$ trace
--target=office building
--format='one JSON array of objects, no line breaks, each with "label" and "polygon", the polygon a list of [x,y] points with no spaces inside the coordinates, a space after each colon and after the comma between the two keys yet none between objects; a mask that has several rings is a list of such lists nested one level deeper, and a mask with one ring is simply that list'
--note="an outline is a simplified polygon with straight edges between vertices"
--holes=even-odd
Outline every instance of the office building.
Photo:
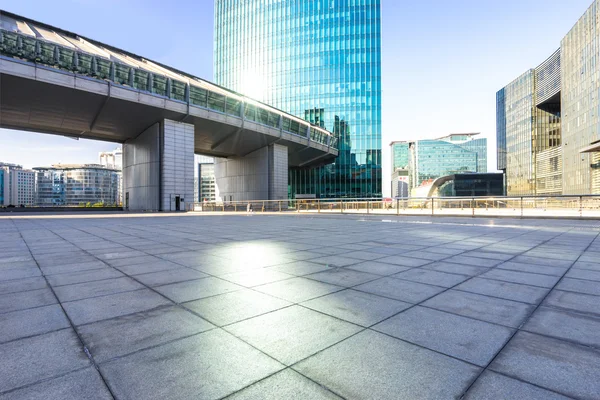
[{"label": "office building", "polygon": [[411,192],[416,188],[432,183],[436,179],[444,176],[462,173],[487,173],[487,139],[477,137],[480,133],[457,133],[430,140],[402,141],[392,142],[390,145],[392,153],[392,197],[405,197],[402,193]]},{"label": "office building", "polygon": [[100,203],[109,206],[118,205],[118,198],[119,178],[118,171],[114,169],[109,169],[97,164],[59,164],[49,167],[42,167],[34,168],[37,172],[37,206],[73,206],[92,205]]},{"label": "office building", "polygon": [[216,190],[214,165],[214,158],[200,155],[196,155],[197,171],[197,181],[196,190],[197,192],[196,201],[203,202],[214,202],[216,199]]},{"label": "office building", "polygon": [[596,22],[600,16],[599,0],[596,0],[561,41],[560,48],[536,68],[528,70],[497,93],[497,123],[498,169],[505,171],[505,182],[507,195],[600,194],[600,136],[598,112],[599,108],[600,68],[596,60],[600,59],[600,32]]},{"label": "office building", "polygon": [[219,84],[257,99],[332,131],[338,138],[339,155],[333,164],[312,168],[302,165],[290,169],[288,178],[289,196],[313,194],[319,197],[378,197],[382,196],[381,179],[381,51],[380,0],[322,2],[311,0],[284,0],[275,2],[262,0],[215,0],[215,80]]},{"label": "office building", "polygon": [[0,191],[0,205],[30,206],[35,204],[35,195],[36,191],[35,182],[35,172],[30,170],[25,170],[20,165],[4,163],[0,163]]}]

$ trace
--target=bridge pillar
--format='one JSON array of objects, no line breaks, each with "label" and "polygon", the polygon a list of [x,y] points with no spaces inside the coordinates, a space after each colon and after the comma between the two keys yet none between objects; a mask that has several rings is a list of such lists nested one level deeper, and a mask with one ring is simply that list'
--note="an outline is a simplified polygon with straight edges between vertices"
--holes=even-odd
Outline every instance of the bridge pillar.
[{"label": "bridge pillar", "polygon": [[194,184],[194,125],[187,124],[165,119],[156,123],[148,128],[133,139],[126,141],[123,147],[123,207],[133,211],[167,211],[186,210],[186,204],[193,202]]},{"label": "bridge pillar", "polygon": [[288,196],[288,147],[277,144],[271,144],[240,158],[215,158],[215,174],[216,184],[220,200],[227,201],[272,200],[285,200]]}]

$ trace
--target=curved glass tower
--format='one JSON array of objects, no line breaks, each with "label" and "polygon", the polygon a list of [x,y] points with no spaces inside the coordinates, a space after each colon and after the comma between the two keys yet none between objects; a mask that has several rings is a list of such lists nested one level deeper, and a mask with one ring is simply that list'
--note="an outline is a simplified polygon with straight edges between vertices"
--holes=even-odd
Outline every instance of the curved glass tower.
[{"label": "curved glass tower", "polygon": [[335,163],[317,168],[294,168],[289,171],[289,194],[292,198],[300,194],[314,194],[318,197],[381,197],[381,59],[380,0],[215,0],[215,82],[321,126],[335,133],[339,139],[339,155]]}]

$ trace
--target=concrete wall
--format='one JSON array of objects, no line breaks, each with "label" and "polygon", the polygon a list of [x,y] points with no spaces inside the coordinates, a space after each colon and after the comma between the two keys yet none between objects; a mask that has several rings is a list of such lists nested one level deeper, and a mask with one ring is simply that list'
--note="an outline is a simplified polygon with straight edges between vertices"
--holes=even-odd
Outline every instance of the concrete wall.
[{"label": "concrete wall", "polygon": [[[160,210],[159,194],[160,192],[160,144],[161,128],[160,123],[156,123],[147,129],[135,138],[124,143],[123,148],[123,207],[132,210]],[[127,193],[129,193],[129,199],[127,205]]]},{"label": "concrete wall", "polygon": [[269,156],[269,200],[284,200],[288,198],[288,150],[286,146],[276,144],[268,146]]},{"label": "concrete wall", "polygon": [[228,159],[215,158],[215,177],[218,190],[218,200],[229,201],[264,200],[273,199],[287,199],[288,173],[288,150],[286,146],[274,144],[260,149],[242,158]]},{"label": "concrete wall", "polygon": [[191,204],[194,200],[194,125],[169,120],[164,120],[163,146],[161,170],[162,182],[162,210],[167,211],[174,211],[176,206],[175,197],[179,196],[183,203],[181,209],[185,209],[185,204]]},{"label": "concrete wall", "polygon": [[151,126],[135,138],[126,142],[123,147],[123,166],[124,208],[127,207],[126,200],[129,192],[129,210],[152,210],[171,211],[176,209],[176,196],[181,199],[180,210],[186,210],[186,203],[193,202],[194,186],[194,125],[168,120],[164,120]]}]

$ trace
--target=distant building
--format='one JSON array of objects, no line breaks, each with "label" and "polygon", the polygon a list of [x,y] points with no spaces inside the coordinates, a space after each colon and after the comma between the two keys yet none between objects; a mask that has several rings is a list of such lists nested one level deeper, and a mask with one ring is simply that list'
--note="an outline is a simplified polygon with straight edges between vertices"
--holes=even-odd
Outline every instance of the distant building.
[{"label": "distant building", "polygon": [[431,140],[403,141],[397,141],[390,144],[392,152],[392,197],[404,197],[402,193],[412,193],[413,189],[431,183],[436,179],[444,176],[461,173],[487,173],[487,139],[475,137],[480,133],[457,133]]},{"label": "distant building", "polygon": [[103,203],[107,205],[119,205],[119,170],[106,168],[98,164],[58,164],[50,167],[42,167],[34,168],[37,173],[37,206],[75,206],[87,204]]},{"label": "distant building", "polygon": [[214,202],[216,199],[216,190],[214,164],[214,158],[203,156],[196,156],[197,166],[197,173],[198,177],[197,184],[197,201],[202,202],[206,201],[209,202]]},{"label": "distant building", "polygon": [[117,148],[110,152],[99,152],[100,165],[111,169],[122,170],[123,160],[123,153],[121,148]]},{"label": "distant building", "polygon": [[22,205],[30,206],[35,204],[36,183],[35,180],[35,171],[27,170],[23,169],[21,165],[4,163],[0,163],[0,191],[0,205],[13,205],[17,206]]}]

